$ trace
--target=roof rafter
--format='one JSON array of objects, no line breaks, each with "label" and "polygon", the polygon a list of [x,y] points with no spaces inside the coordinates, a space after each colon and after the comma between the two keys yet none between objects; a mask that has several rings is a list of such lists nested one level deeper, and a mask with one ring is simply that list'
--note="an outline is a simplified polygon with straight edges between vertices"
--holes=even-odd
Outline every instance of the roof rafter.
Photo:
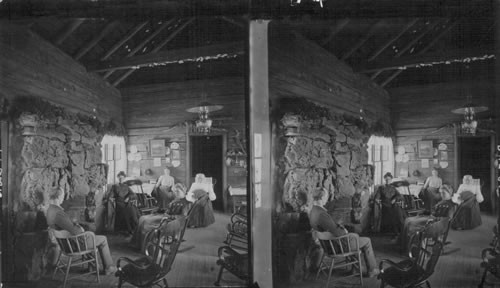
[{"label": "roof rafter", "polygon": [[[191,17],[191,18],[176,29],[167,37],[154,48],[151,52],[151,53],[155,53],[159,51],[167,44],[175,38],[175,36],[183,30],[196,19],[195,17]],[[115,86],[115,87],[129,76],[136,70],[132,69],[125,73],[123,75],[113,82],[113,86]]]},{"label": "roof rafter", "polygon": [[74,57],[75,60],[79,60],[82,57],[96,45],[103,38],[109,33],[117,26],[118,22],[119,21],[112,21],[105,26],[98,35],[97,35],[89,42],[78,50]]},{"label": "roof rafter", "polygon": [[[167,27],[177,20],[175,19],[177,18],[173,18],[168,21],[164,22],[152,33],[142,41],[133,49],[126,55],[126,57],[130,57],[134,55],[138,52],[148,43],[156,36]],[[102,77],[106,78],[110,76],[114,71],[115,70],[110,70]]]},{"label": "roof rafter", "polygon": [[60,45],[61,44],[85,21],[85,19],[79,18],[75,19],[73,19],[69,25],[64,28],[64,30],[55,37],[54,42],[56,45]]},{"label": "roof rafter", "polygon": [[368,40],[375,32],[384,22],[384,20],[378,20],[375,24],[371,26],[365,35],[348,51],[343,55],[342,54],[341,60],[345,60],[350,57],[353,53],[366,43]]},{"label": "roof rafter", "polygon": [[341,20],[331,31],[328,37],[323,40],[320,44],[322,46],[324,46],[330,42],[335,36],[337,34],[349,23],[350,19],[348,18]]},{"label": "roof rafter", "polygon": [[149,21],[145,21],[141,23],[140,23],[133,28],[121,39],[117,42],[107,51],[105,55],[104,55],[99,59],[102,61],[107,59],[126,42],[129,40],[145,26]]},{"label": "roof rafter", "polygon": [[397,40],[413,26],[420,19],[416,18],[411,21],[410,20],[401,31],[396,35],[379,48],[378,50],[369,57],[367,61],[372,61],[383,52],[383,51]]},{"label": "roof rafter", "polygon": [[[434,45],[444,36],[452,30],[460,21],[460,19],[458,19],[451,24],[447,27],[442,30],[434,39],[418,52],[414,55],[419,55],[426,52],[429,49]],[[380,84],[383,88],[405,70],[399,70],[395,72],[390,76],[382,83]]]}]

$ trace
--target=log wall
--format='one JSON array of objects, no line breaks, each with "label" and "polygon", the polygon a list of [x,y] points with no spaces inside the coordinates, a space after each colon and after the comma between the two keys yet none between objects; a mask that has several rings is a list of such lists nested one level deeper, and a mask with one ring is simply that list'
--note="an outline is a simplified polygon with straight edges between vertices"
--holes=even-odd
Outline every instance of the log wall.
[{"label": "log wall", "polygon": [[[124,123],[128,133],[128,152],[130,152],[130,146],[135,145],[141,155],[141,161],[129,161],[128,170],[129,174],[139,167],[142,180],[156,180],[163,172],[163,168],[167,165],[163,156],[162,161],[162,167],[154,167],[154,160],[149,151],[150,139],[164,139],[167,144],[175,141],[180,144],[181,164],[177,167],[172,167],[168,165],[171,171],[171,175],[179,182],[184,183],[189,189],[190,181],[187,170],[187,128],[186,123],[192,123],[198,116],[185,110],[200,103],[204,92],[207,101],[224,106],[222,110],[211,113],[210,116],[213,120],[213,132],[227,135],[227,149],[240,148],[235,138],[236,130],[240,132],[238,140],[244,145],[245,141],[245,123],[244,78],[240,77],[229,78],[215,79],[203,81],[190,81],[124,88],[120,90],[124,98]],[[246,186],[246,168],[231,166],[227,168],[227,185],[234,187]],[[147,168],[151,170],[152,174],[146,175]],[[223,187],[225,194],[227,187]]]},{"label": "log wall", "polygon": [[[430,162],[428,168],[422,168],[422,159],[416,154],[418,140],[432,140],[436,149],[441,142],[447,145],[448,167],[439,169],[440,175],[445,183],[452,184],[455,190],[458,186],[461,175],[457,175],[456,151],[455,150],[456,134],[453,124],[461,121],[463,117],[450,111],[466,104],[467,100],[466,96],[471,94],[474,105],[494,107],[494,84],[487,81],[477,81],[479,82],[443,83],[432,85],[406,87],[390,89],[391,100],[391,113],[393,125],[396,133],[395,146],[395,154],[398,146],[403,146],[408,154],[410,161],[406,163],[396,161],[395,170],[395,176],[398,176],[401,169],[407,169],[411,181],[425,181],[426,177],[430,176],[432,167],[440,167],[440,159],[439,155],[428,158]],[[495,112],[491,109],[477,115],[479,119],[488,119]],[[420,171],[420,176],[412,175],[415,170]]]},{"label": "log wall", "polygon": [[79,112],[94,115],[103,120],[108,120],[112,118],[121,123],[122,115],[121,97],[120,92],[96,74],[88,73],[85,68],[60,50],[28,29],[10,24],[4,21],[0,25],[0,65],[2,73],[0,79],[0,96],[10,100],[18,96],[31,96],[38,97],[64,107],[74,112]]}]

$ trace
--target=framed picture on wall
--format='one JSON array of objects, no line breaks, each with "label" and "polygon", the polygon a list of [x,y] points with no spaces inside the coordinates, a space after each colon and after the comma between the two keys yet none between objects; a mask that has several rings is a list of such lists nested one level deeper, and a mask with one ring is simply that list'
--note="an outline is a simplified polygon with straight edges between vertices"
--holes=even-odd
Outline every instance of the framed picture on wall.
[{"label": "framed picture on wall", "polygon": [[433,144],[432,140],[424,140],[422,141],[418,141],[417,144],[418,157],[421,158],[432,158],[434,153]]},{"label": "framed picture on wall", "polygon": [[161,139],[159,140],[153,139],[151,140],[150,141],[150,149],[151,157],[164,157],[165,155],[165,140]]}]

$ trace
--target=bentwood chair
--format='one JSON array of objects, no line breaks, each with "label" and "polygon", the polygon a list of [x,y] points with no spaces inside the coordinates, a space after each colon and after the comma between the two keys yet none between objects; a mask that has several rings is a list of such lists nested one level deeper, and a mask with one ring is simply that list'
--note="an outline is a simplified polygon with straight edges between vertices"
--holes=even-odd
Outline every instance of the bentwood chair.
[{"label": "bentwood chair", "polygon": [[[53,275],[53,279],[58,271],[65,273],[63,287],[66,287],[67,280],[95,273],[98,284],[100,281],[99,275],[98,254],[98,250],[95,243],[95,233],[88,231],[77,235],[73,235],[65,230],[61,230],[49,229],[49,235],[55,237],[60,249],[60,251]],[[87,272],[81,273],[69,279],[70,268],[76,266],[85,266],[87,263]]]},{"label": "bentwood chair", "polygon": [[358,235],[354,233],[349,233],[340,237],[336,237],[329,232],[319,232],[313,230],[313,237],[318,239],[322,247],[324,252],[320,262],[320,266],[318,270],[316,278],[318,278],[320,273],[325,271],[323,270],[328,270],[328,278],[325,287],[329,287],[329,285],[334,269],[341,268],[346,268],[350,267],[354,273],[337,279],[348,277],[354,277],[359,276],[361,286],[363,286],[361,259],[361,252]]},{"label": "bentwood chair", "polygon": [[[493,227],[493,238],[490,244],[491,247],[483,249],[481,254],[482,260],[481,267],[484,269],[478,288],[483,288],[485,284],[489,286],[495,287],[500,284],[500,246],[498,226]],[[495,282],[490,279],[487,280],[487,275],[489,274],[495,276]]]},{"label": "bentwood chair", "polygon": [[396,263],[388,259],[382,259],[379,265],[380,273],[378,277],[381,281],[380,287],[382,288],[388,285],[399,288],[411,288],[420,287],[425,284],[430,288],[431,286],[428,280],[433,273],[439,258],[442,253],[443,245],[444,230],[448,223],[449,219],[443,219],[443,220],[429,224],[421,231],[419,231],[413,235],[410,241],[409,258]]}]

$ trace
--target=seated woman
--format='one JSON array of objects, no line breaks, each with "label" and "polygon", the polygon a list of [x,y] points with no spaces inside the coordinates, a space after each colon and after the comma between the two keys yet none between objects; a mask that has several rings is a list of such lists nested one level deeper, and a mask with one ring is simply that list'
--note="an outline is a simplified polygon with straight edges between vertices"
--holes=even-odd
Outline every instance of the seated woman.
[{"label": "seated woman", "polygon": [[213,185],[209,183],[205,183],[205,175],[200,173],[195,176],[195,182],[191,186],[186,196],[186,200],[193,203],[197,200],[203,197],[208,195],[208,199],[200,208],[195,211],[192,211],[190,223],[188,223],[189,227],[205,227],[215,222],[215,218],[211,201],[215,201],[216,197],[213,189]]},{"label": "seated woman", "polygon": [[442,179],[438,176],[438,172],[437,168],[432,168],[432,176],[427,178],[424,185],[422,189],[423,199],[426,212],[429,214],[434,205],[440,201],[441,201],[441,196],[439,190],[442,185]]},{"label": "seated woman", "polygon": [[154,187],[151,195],[158,201],[158,206],[161,211],[167,208],[169,203],[176,199],[176,196],[172,190],[173,185],[175,184],[175,180],[170,174],[170,170],[167,168],[164,169],[164,174],[159,177]]},{"label": "seated woman", "polygon": [[137,197],[127,184],[123,183],[124,179],[126,178],[126,174],[122,171],[117,174],[119,183],[112,186],[109,193],[106,198],[108,202],[111,201],[115,203],[115,218],[114,231],[120,231],[120,229],[126,229],[124,230],[131,234],[135,231],[140,214],[140,213],[136,205],[132,204],[134,200],[137,201]]},{"label": "seated woman", "polygon": [[471,175],[465,175],[463,178],[463,184],[461,184],[452,198],[453,202],[460,205],[460,211],[458,211],[455,219],[452,224],[452,228],[460,230],[472,229],[482,224],[480,212],[479,203],[483,202],[484,200],[483,196],[480,190],[480,186],[473,183],[473,179]]},{"label": "seated woman", "polygon": [[375,209],[375,217],[379,217],[381,219],[380,224],[380,230],[383,231],[395,233],[395,240],[401,231],[404,224],[405,212],[399,203],[404,201],[403,197],[394,186],[390,185],[393,178],[391,173],[389,172],[384,175],[385,184],[379,187],[375,193],[374,199],[375,201],[375,205],[380,209]]},{"label": "seated woman", "polygon": [[[423,228],[428,222],[441,217],[452,217],[454,213],[456,204],[451,201],[451,195],[453,194],[453,190],[451,186],[447,184],[443,184],[439,190],[442,200],[433,207],[431,215],[420,215],[406,218],[404,223],[403,230],[400,236],[400,251],[406,254],[408,246],[408,242],[411,236],[416,232]],[[444,215],[437,215],[435,207],[447,208],[446,216]],[[445,211],[440,211],[438,212],[442,213]]]}]

